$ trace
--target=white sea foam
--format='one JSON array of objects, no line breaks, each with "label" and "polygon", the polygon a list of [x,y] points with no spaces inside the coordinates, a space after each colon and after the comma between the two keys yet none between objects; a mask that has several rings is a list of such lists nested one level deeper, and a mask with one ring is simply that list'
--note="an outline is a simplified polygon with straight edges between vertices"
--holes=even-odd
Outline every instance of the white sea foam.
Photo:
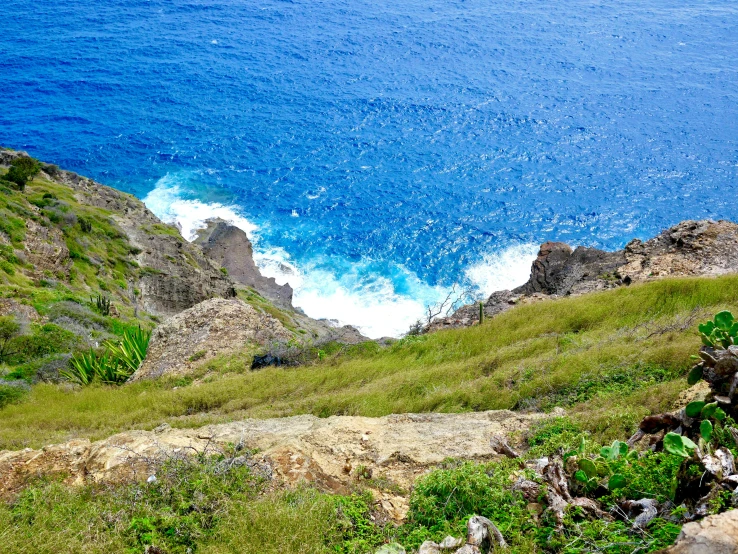
[{"label": "white sea foam", "polygon": [[220,218],[230,222],[244,230],[248,236],[252,237],[257,227],[241,215],[237,207],[215,203],[206,203],[196,200],[182,198],[183,191],[180,183],[187,178],[187,174],[179,174],[172,175],[170,173],[158,180],[154,189],[144,198],[144,204],[163,221],[177,225],[180,229],[183,237],[190,241],[196,238],[197,230],[204,228],[207,219]]},{"label": "white sea foam", "polygon": [[538,250],[538,246],[533,244],[519,244],[495,253],[485,255],[482,261],[468,268],[465,272],[467,278],[485,297],[496,291],[511,289],[526,282],[530,274],[531,263],[535,260]]},{"label": "white sea foam", "polygon": [[320,260],[322,267],[340,266],[339,277],[333,271],[315,267],[300,269],[287,258],[279,258],[285,253],[279,248],[266,253],[259,253],[255,258],[263,275],[275,278],[281,284],[288,282],[294,289],[293,304],[304,310],[311,318],[331,320],[335,325],[353,325],[371,339],[386,336],[398,337],[407,332],[412,324],[423,317],[427,304],[433,304],[446,295],[442,287],[430,287],[404,268],[396,267],[395,271],[403,274],[402,279],[409,291],[407,295],[399,294],[391,280],[383,276],[369,274],[367,263],[357,262],[345,268],[345,263],[332,264],[327,260]]},{"label": "white sea foam", "polygon": [[[258,227],[242,216],[237,206],[181,198],[184,192],[181,184],[187,180],[187,174],[163,176],[143,201],[161,220],[177,225],[188,240],[193,240],[198,229],[204,227],[206,220],[218,217],[230,222],[245,231],[254,244],[254,259],[263,276],[272,277],[280,284],[290,283],[294,290],[293,303],[311,317],[318,319],[325,318],[339,325],[353,324],[367,337],[402,336],[414,322],[424,317],[427,306],[443,300],[448,294],[448,288],[430,286],[404,267],[395,265],[391,268],[395,277],[402,281],[404,294],[399,293],[391,279],[372,273],[368,262],[347,263],[343,260],[317,259],[302,267],[293,261],[284,249],[264,246],[259,239]],[[527,279],[531,262],[535,257],[538,248],[530,244],[523,244],[489,255],[465,272],[466,279],[483,295],[522,284]]]}]

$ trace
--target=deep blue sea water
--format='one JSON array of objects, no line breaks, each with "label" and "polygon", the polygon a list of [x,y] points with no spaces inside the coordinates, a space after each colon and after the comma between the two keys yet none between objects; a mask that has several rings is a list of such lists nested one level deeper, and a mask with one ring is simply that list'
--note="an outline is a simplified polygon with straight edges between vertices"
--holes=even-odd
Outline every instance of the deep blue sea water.
[{"label": "deep blue sea water", "polygon": [[161,217],[180,224],[187,235],[205,218],[218,213],[236,221],[254,237],[264,271],[297,285],[296,302],[310,314],[360,325],[369,335],[398,334],[455,283],[475,286],[480,295],[525,281],[536,244],[550,239],[614,249],[635,237],[645,238],[685,218],[738,218],[738,2],[722,0],[537,1],[533,0],[203,0],[5,0],[0,19],[0,143],[138,195]]}]

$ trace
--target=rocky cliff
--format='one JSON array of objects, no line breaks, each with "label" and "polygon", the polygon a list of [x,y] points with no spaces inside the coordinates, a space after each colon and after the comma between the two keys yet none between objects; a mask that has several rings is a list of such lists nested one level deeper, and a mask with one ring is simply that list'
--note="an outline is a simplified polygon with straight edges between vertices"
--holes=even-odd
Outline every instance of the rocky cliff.
[{"label": "rocky cliff", "polygon": [[229,277],[237,283],[253,288],[281,308],[293,309],[292,302],[293,290],[289,284],[278,285],[274,278],[267,278],[262,276],[253,259],[253,247],[247,235],[243,230],[220,219],[215,219],[207,222],[207,227],[198,231],[198,235],[195,241],[207,256],[227,269]]},{"label": "rocky cliff", "polygon": [[[728,221],[692,221],[688,220],[666,230],[648,241],[634,239],[622,250],[611,252],[581,246],[574,249],[563,242],[547,242],[541,245],[536,259],[532,264],[530,277],[526,283],[514,289],[495,292],[484,303],[485,316],[494,316],[518,304],[609,289],[670,276],[714,276],[738,272],[738,225]],[[432,331],[446,328],[472,325],[478,321],[479,309],[477,305],[469,305],[461,308],[449,317],[436,320],[427,329]]]},{"label": "rocky cliff", "polygon": [[[71,172],[62,170],[50,165],[44,165],[39,179],[69,188],[77,202],[82,206],[96,208],[101,217],[108,217],[119,237],[127,242],[128,250],[123,261],[130,267],[139,268],[128,273],[131,284],[140,291],[139,300],[141,308],[154,315],[167,316],[177,313],[211,297],[233,297],[235,293],[232,281],[220,271],[220,267],[206,256],[199,247],[184,240],[177,230],[164,224],[139,200],[132,196]],[[62,230],[52,226],[41,225],[29,216],[24,221],[27,228],[25,247],[33,267],[67,274],[72,264],[71,255]],[[11,150],[0,150],[0,166],[8,166],[13,159],[28,154]],[[103,276],[112,274],[111,265],[87,256],[97,273]]]}]

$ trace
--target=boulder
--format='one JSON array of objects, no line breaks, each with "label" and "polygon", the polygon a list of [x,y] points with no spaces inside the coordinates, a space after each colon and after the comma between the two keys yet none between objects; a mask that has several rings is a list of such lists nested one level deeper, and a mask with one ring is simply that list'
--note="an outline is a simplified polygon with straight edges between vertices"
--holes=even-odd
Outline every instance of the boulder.
[{"label": "boulder", "polygon": [[276,319],[268,314],[260,312],[251,306],[238,299],[214,298],[203,302],[170,318],[154,330],[144,362],[128,381],[135,381],[173,375],[186,375],[202,363],[220,354],[235,352],[249,345],[266,345],[274,341],[286,341],[292,338],[292,334]]},{"label": "boulder", "polygon": [[720,514],[709,516],[699,521],[687,523],[683,527],[673,546],[660,552],[664,554],[735,554],[738,550],[738,510],[731,510]]},{"label": "boulder", "polygon": [[[485,316],[492,317],[515,306],[553,297],[582,294],[670,276],[714,276],[738,272],[738,224],[729,221],[687,220],[664,231],[648,241],[633,239],[624,249],[612,252],[581,246],[574,249],[562,242],[546,242],[541,245],[527,282],[512,290],[498,291],[491,294],[484,305]],[[462,307],[449,317],[437,319],[425,328],[425,332],[447,328],[469,326],[478,322],[478,304],[472,304]]]}]

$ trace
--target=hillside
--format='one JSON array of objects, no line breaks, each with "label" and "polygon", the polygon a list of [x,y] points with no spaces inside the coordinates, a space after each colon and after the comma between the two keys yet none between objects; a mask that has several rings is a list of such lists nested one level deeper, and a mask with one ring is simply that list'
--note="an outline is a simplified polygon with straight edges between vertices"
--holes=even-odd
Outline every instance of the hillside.
[{"label": "hillside", "polygon": [[[560,289],[520,291],[525,297],[496,311],[494,295],[483,307],[491,310],[484,322],[382,342],[364,340],[350,329],[334,330],[297,312],[289,302],[290,290],[265,281],[237,257],[210,259],[201,246],[184,241],[177,229],[161,223],[136,198],[45,164],[22,188],[0,176],[0,314],[10,329],[0,349],[0,466],[1,472],[0,535],[11,552],[364,552],[417,551],[427,540],[425,553],[440,552],[444,536],[464,537],[470,516],[486,516],[499,527],[512,552],[649,552],[670,545],[684,522],[732,507],[732,496],[721,475],[706,480],[717,494],[702,514],[689,472],[706,471],[700,454],[683,459],[665,451],[661,439],[625,447],[629,457],[608,461],[628,483],[617,495],[607,483],[578,484],[567,460],[600,460],[600,446],[631,437],[645,416],[667,412],[710,393],[704,384],[687,392],[687,375],[700,348],[699,324],[726,310],[738,313],[738,275],[656,277],[642,270],[643,279],[624,280],[602,271],[580,271],[567,254],[554,272],[551,257],[537,259],[543,282],[596,282],[586,294],[559,294]],[[144,365],[157,356],[169,360],[174,369],[111,382],[95,378],[83,386],[64,377],[71,361],[88,351],[99,360],[106,346],[139,329],[154,331]],[[560,467],[575,498],[556,511],[545,468]],[[738,454],[728,420],[715,422],[715,436],[702,447]],[[200,241],[212,252],[231,253],[212,241],[220,233],[248,251],[250,244],[236,232],[224,228]],[[716,236],[688,252],[704,262],[715,252],[733,259]],[[633,525],[641,509],[623,507],[646,499],[659,508],[641,528]],[[0,150],[0,166],[8,166],[21,154]],[[264,355],[280,365],[256,368],[253,355]],[[184,341],[206,340],[207,347],[185,349]],[[657,254],[681,261],[669,244]],[[524,481],[538,492],[513,488]],[[482,550],[499,550],[487,538]],[[469,538],[466,552],[480,551]],[[499,441],[518,452],[510,457]]]}]

